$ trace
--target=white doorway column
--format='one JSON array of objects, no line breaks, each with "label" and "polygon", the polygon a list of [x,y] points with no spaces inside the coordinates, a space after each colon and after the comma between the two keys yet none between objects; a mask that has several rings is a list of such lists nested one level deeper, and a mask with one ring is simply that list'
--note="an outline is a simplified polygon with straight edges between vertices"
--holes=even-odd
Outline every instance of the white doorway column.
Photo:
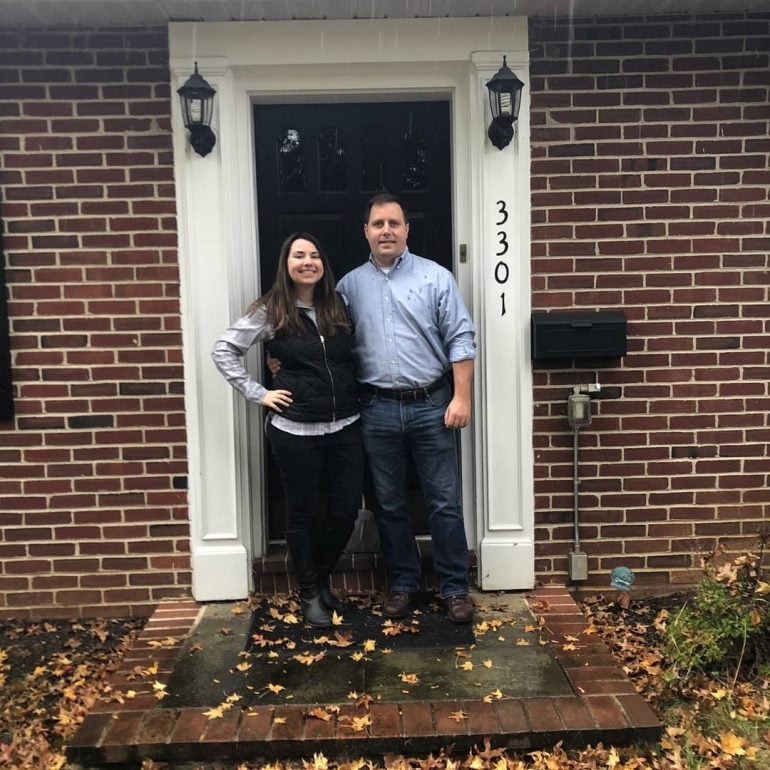
[{"label": "white doorway column", "polygon": [[[534,573],[531,426],[532,418],[531,369],[526,341],[529,318],[529,152],[528,93],[525,89],[517,137],[509,148],[499,152],[485,139],[489,116],[485,83],[501,65],[503,52],[517,75],[527,82],[528,43],[526,18],[493,17],[169,24],[172,86],[181,86],[198,60],[200,73],[217,89],[214,126],[218,143],[210,155],[201,159],[190,148],[176,102],[172,110],[177,195],[189,461],[189,493],[194,597],[200,601],[244,598],[252,586],[251,561],[266,552],[260,408],[246,404],[217,373],[210,359],[211,345],[260,293],[253,113],[254,103],[449,99],[451,107],[452,210],[455,276],[477,324],[479,357],[476,373],[474,426],[462,432],[463,498],[469,542],[479,556],[481,588],[531,588]],[[499,267],[499,200],[508,206],[506,269]],[[501,293],[505,293],[506,313],[500,313]],[[255,372],[256,352],[248,362]]]},{"label": "white doorway column", "polygon": [[474,220],[482,253],[474,284],[474,314],[479,330],[479,357],[477,365],[476,411],[477,419],[476,481],[478,582],[483,590],[528,589],[534,587],[534,509],[532,431],[532,376],[529,337],[529,323],[531,308],[530,267],[530,194],[528,57],[526,50],[508,49],[504,51],[473,53],[472,60],[475,70],[471,88],[475,101],[471,114],[472,135],[479,143],[491,121],[486,84],[500,68],[506,53],[510,69],[525,83],[516,131],[510,144],[500,151],[486,138],[482,152],[476,154],[479,212]]}]

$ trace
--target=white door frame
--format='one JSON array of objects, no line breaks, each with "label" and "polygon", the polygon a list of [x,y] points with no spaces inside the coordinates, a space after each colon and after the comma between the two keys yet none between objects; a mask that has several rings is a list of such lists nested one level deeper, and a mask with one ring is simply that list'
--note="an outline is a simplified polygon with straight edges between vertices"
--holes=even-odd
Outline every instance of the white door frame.
[{"label": "white door frame", "polygon": [[[525,83],[528,79],[527,19],[501,18],[204,23],[170,23],[171,88],[182,86],[197,60],[201,73],[217,91],[214,124],[218,142],[210,155],[202,159],[190,148],[175,99],[172,112],[177,193],[189,460],[189,496],[194,597],[201,601],[243,598],[252,587],[251,560],[266,548],[262,487],[261,410],[249,405],[224,382],[209,359],[213,342],[259,293],[257,213],[252,107],[255,102],[413,99],[442,97],[451,100],[453,233],[455,274],[477,326],[478,355],[474,391],[474,423],[462,433],[464,503],[469,541],[477,553],[479,582],[483,589],[531,588],[534,583],[534,544],[531,365],[528,344],[530,305],[529,97],[525,88],[517,134],[509,148],[499,152],[485,137],[490,118],[485,85],[507,55],[509,65]],[[466,246],[467,262],[459,259],[461,244]],[[248,363],[259,371],[254,353]],[[366,251],[362,233],[362,261]]]}]

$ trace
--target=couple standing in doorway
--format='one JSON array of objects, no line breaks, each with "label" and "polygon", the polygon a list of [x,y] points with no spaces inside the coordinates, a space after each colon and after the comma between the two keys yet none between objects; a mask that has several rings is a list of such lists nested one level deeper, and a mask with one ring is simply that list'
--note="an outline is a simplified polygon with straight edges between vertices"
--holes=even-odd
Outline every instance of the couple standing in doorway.
[{"label": "couple standing in doorway", "polygon": [[[457,430],[469,424],[475,348],[474,326],[451,273],[433,261],[408,252],[409,214],[397,197],[383,192],[370,199],[364,215],[364,233],[370,248],[369,260],[343,277],[335,288],[329,261],[319,241],[309,233],[293,233],[282,245],[275,284],[214,345],[213,360],[224,377],[248,399],[269,409],[267,434],[280,474],[287,504],[285,536],[299,588],[304,620],[315,627],[331,626],[331,612],[344,606],[329,588],[329,578],[352,533],[362,496],[365,453],[378,503],[377,519],[389,588],[382,607],[385,617],[398,618],[408,614],[421,581],[420,561],[406,499],[407,455],[411,454],[428,510],[434,565],[450,621],[469,624],[474,614],[468,586],[468,551],[463,519],[457,449]],[[242,364],[245,352],[260,341],[275,362],[275,389],[269,390],[253,379]],[[328,483],[329,511],[319,532],[314,511],[322,479]]]}]

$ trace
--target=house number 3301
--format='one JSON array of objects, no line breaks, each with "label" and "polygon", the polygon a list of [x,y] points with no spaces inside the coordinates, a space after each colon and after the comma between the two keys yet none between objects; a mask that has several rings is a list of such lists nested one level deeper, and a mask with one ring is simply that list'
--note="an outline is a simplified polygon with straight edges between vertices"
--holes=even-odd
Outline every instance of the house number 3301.
[{"label": "house number 3301", "polygon": [[[494,268],[494,279],[501,288],[505,287],[510,277],[510,271],[506,257],[509,250],[508,232],[505,226],[508,223],[509,217],[506,200],[499,200],[496,202],[497,208],[497,219],[495,223],[497,228],[496,241],[497,247],[495,256],[499,258]],[[500,316],[506,315],[506,293],[504,289],[500,294]]]}]

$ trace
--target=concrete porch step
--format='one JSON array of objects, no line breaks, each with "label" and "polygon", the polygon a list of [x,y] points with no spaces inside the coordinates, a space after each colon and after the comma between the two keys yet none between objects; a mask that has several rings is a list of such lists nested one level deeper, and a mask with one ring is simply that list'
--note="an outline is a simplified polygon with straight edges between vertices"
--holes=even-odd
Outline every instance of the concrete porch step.
[{"label": "concrete porch step", "polygon": [[[113,693],[96,704],[67,748],[68,761],[92,768],[140,762],[145,758],[166,762],[222,761],[307,758],[320,751],[330,758],[377,756],[387,753],[418,755],[449,746],[462,753],[488,739],[493,747],[520,750],[547,748],[562,740],[566,747],[602,743],[618,745],[657,740],[662,726],[595,633],[587,632],[586,620],[568,592],[562,587],[543,587],[529,594],[475,595],[477,605],[495,603],[497,610],[477,612],[476,623],[491,623],[505,600],[521,620],[503,643],[493,634],[476,634],[475,658],[484,657],[483,645],[500,645],[493,674],[503,697],[484,702],[485,685],[475,698],[451,687],[407,693],[382,690],[382,697],[364,705],[340,701],[328,720],[313,716],[314,704],[331,705],[324,695],[324,680],[337,687],[340,669],[331,660],[324,670],[307,668],[307,682],[313,684],[314,692],[303,698],[302,687],[289,699],[266,700],[258,688],[243,687],[244,702],[236,701],[216,719],[207,714],[232,692],[233,664],[244,659],[232,654],[244,644],[236,635],[248,628],[249,614],[230,615],[234,605],[201,605],[184,600],[160,605],[112,678]],[[541,629],[532,645],[518,645],[528,622]],[[400,650],[394,649],[388,664],[398,670]],[[222,631],[222,617],[232,617],[228,633]],[[184,687],[198,676],[201,686]],[[189,658],[208,648],[209,656]],[[170,694],[159,700],[156,695],[165,690]]]}]

